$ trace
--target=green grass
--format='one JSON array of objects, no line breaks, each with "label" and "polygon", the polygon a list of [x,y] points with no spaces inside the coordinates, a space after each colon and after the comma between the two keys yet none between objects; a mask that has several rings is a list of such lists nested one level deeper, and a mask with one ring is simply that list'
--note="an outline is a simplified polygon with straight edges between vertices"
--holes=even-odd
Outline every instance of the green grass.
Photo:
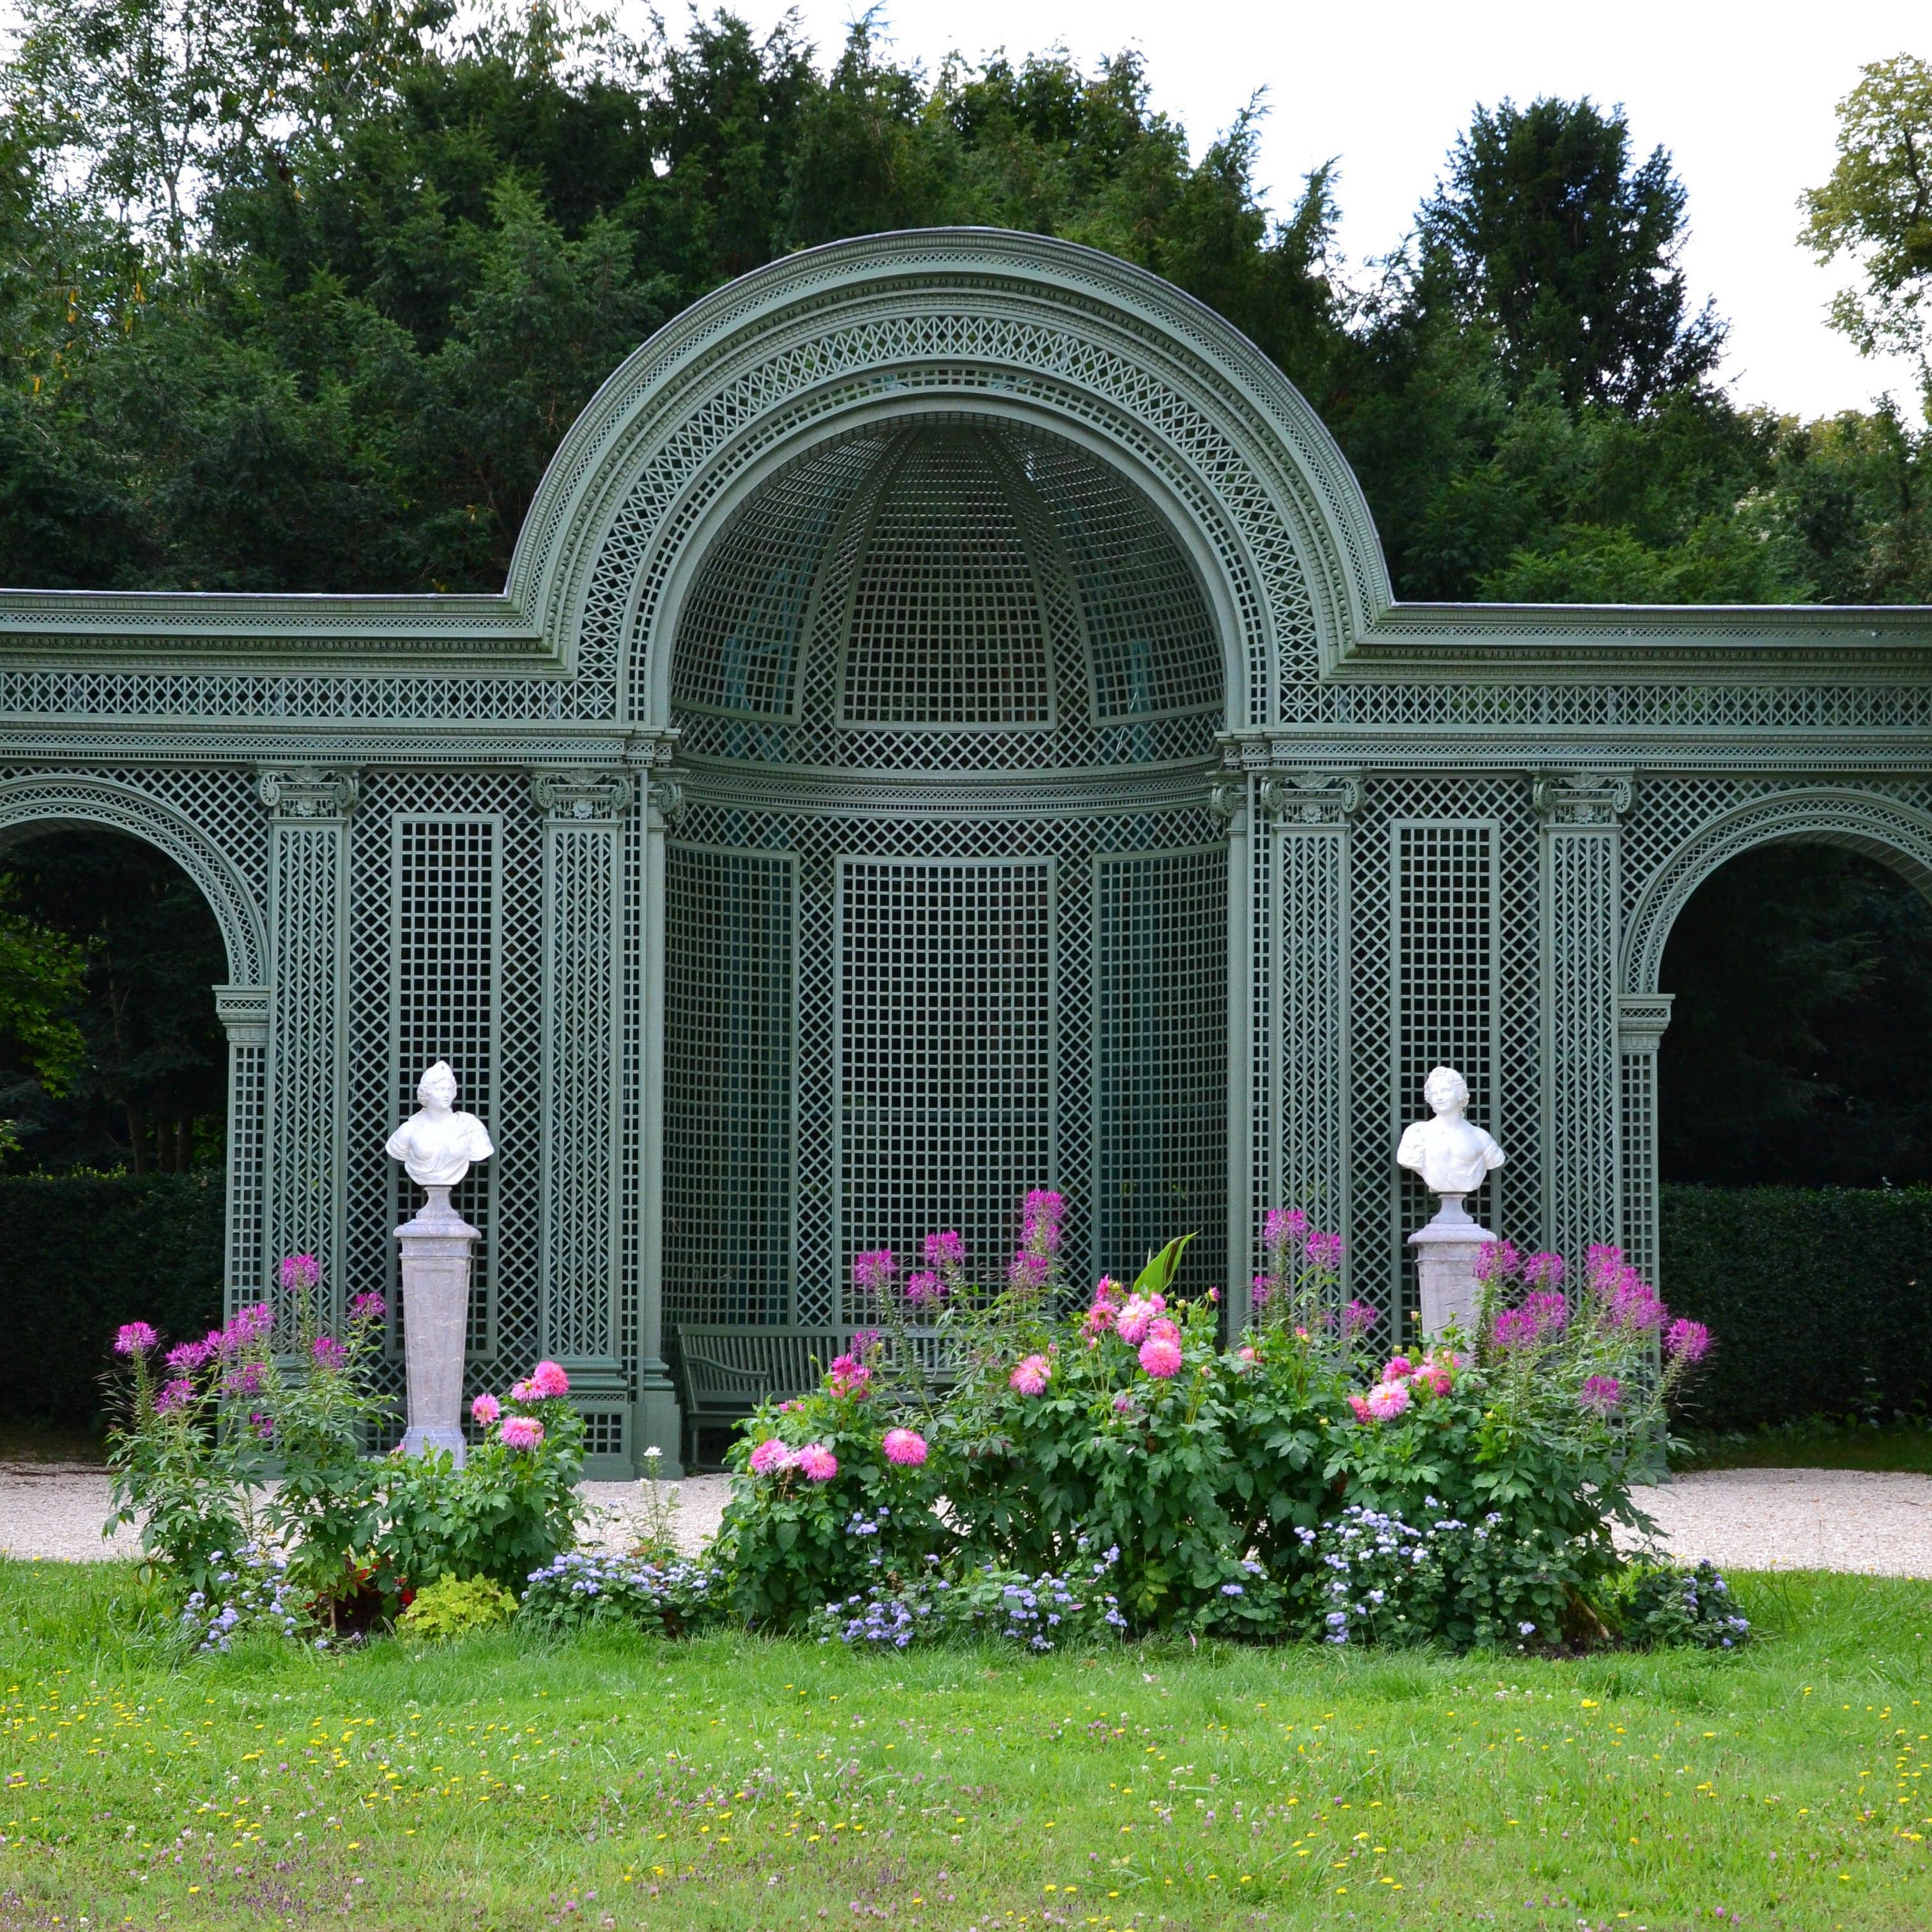
[{"label": "green grass", "polygon": [[1732,1580],[1764,1635],[1742,1655],[1604,1656],[1580,1661],[1140,1646],[1090,1659],[983,1652],[856,1657],[810,1645],[719,1636],[682,1646],[607,1638],[542,1650],[500,1636],[415,1655],[392,1642],[340,1660],[276,1648],[170,1670],[142,1630],[160,1604],[124,1565],[0,1564],[0,1927],[252,1925],[338,1918],[379,1927],[932,1928],[1514,1927],[1904,1928],[1932,1924],[1932,1796],[1919,1774],[1932,1749],[1932,1584],[1792,1574]]},{"label": "green grass", "polygon": [[1921,1423],[1877,1426],[1815,1419],[1758,1431],[1697,1439],[1694,1454],[1676,1466],[1689,1470],[1777,1467],[1822,1468],[1932,1473],[1932,1429]]}]

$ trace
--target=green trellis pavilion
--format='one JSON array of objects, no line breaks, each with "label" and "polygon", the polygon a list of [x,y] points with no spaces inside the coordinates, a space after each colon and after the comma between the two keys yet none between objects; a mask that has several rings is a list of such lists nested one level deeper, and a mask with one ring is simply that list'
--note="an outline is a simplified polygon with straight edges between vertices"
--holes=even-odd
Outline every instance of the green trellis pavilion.
[{"label": "green trellis pavilion", "polygon": [[1401,1242],[1429,1210],[1392,1155],[1430,1066],[1456,1064],[1510,1160],[1472,1210],[1520,1239],[1570,1249],[1610,1236],[1655,1267],[1655,1054],[1670,1016],[1658,970],[1675,916],[1714,867],[1766,840],[1852,845],[1932,890],[1932,614],[1922,610],[1456,606],[1394,603],[1366,504],[1337,446],[1279,370],[1211,312],[1147,273],[1064,242],[956,230],[854,240],[779,262],[706,298],[620,367],[563,440],[532,506],[502,595],[356,597],[0,592],[0,836],[82,824],[149,840],[198,883],[226,938],[230,1055],[227,1292],[254,1299],[281,1254],[313,1251],[337,1296],[389,1284],[404,1201],[382,1144],[429,1061],[447,1058],[498,1148],[455,1201],[482,1232],[468,1345],[479,1386],[553,1354],[571,1370],[602,1474],[680,1440],[674,1366],[680,1324],[830,1329],[844,1322],[852,1254],[956,1226],[988,1271],[1004,1262],[1020,1190],[1049,1184],[1067,1196],[1070,1264],[1088,1276],[1192,1226],[1198,1281],[1244,1284],[1262,1210],[1298,1202],[1346,1234],[1354,1292],[1394,1304],[1407,1292]]}]

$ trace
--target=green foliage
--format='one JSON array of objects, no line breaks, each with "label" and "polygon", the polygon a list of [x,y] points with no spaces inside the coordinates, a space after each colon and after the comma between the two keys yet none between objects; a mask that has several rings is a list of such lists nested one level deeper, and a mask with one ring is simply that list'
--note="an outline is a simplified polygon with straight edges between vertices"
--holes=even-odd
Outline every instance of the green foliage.
[{"label": "green foliage", "polygon": [[686,1636],[723,1620],[724,1594],[721,1572],[708,1563],[692,1562],[674,1556],[661,1559],[634,1553],[627,1556],[571,1550],[556,1556],[527,1576],[518,1610],[519,1628],[551,1638],[596,1628],[624,1628],[656,1636]]},{"label": "green foliage", "polygon": [[1932,1332],[1925,1319],[1927,1282],[1932,1278],[1932,1190],[1676,1186],[1660,1191],[1660,1272],[1674,1306],[1708,1324],[1718,1338],[1705,1372],[1678,1409],[1684,1424],[1701,1430],[1748,1429],[1800,1420],[1811,1415],[1889,1417],[1932,1403]]},{"label": "green foliage", "polygon": [[458,1638],[499,1627],[508,1622],[517,1609],[516,1600],[507,1590],[488,1576],[445,1575],[416,1590],[398,1622],[398,1634],[407,1641],[426,1642]]},{"label": "green foliage", "polygon": [[219,1174],[0,1177],[0,1305],[6,1308],[13,1346],[32,1372],[8,1381],[5,1410],[15,1418],[84,1429],[96,1425],[104,1408],[100,1378],[110,1360],[110,1345],[122,1324],[147,1318],[172,1336],[197,1336],[221,1322],[224,1189]]},{"label": "green foliage", "polygon": [[1748,1642],[1752,1631],[1749,1618],[1744,1614],[1725,1580],[1708,1560],[1689,1566],[1658,1562],[1633,1564],[1620,1579],[1608,1606],[1624,1640],[1642,1648],[1697,1648],[1731,1651]]},{"label": "green foliage", "polygon": [[1806,194],[1804,238],[1823,263],[1849,255],[1864,271],[1864,287],[1843,290],[1833,302],[1832,320],[1866,355],[1891,350],[1916,358],[1932,398],[1932,364],[1928,364],[1925,301],[1932,280],[1932,65],[1918,56],[1902,54],[1863,66],[1859,82],[1838,105],[1838,159],[1825,186]]},{"label": "green foliage", "polygon": [[898,1580],[871,1582],[865,1591],[826,1605],[808,1620],[806,1634],[859,1650],[904,1652],[916,1646],[1018,1645],[1035,1652],[1096,1648],[1119,1641],[1127,1626],[1108,1586],[1113,1556],[1096,1556],[1090,1541],[1069,1575],[1032,1574],[989,1564],[940,1570],[938,1557],[930,1558],[926,1570]]}]

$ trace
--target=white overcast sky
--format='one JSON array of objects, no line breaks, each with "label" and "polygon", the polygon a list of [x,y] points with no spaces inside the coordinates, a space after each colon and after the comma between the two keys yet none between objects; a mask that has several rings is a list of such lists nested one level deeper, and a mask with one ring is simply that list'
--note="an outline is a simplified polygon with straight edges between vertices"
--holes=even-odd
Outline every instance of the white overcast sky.
[{"label": "white overcast sky", "polygon": [[[1550,94],[1625,105],[1640,152],[1666,146],[1688,190],[1691,237],[1684,259],[1697,300],[1713,295],[1732,329],[1726,373],[1738,400],[1810,416],[1865,406],[1888,387],[1910,416],[1918,388],[1910,367],[1864,359],[1826,323],[1827,303],[1844,274],[1821,268],[1797,241],[1799,194],[1827,178],[1834,159],[1834,104],[1856,82],[1861,64],[1907,51],[1932,58],[1932,6],[1886,0],[1838,0],[1800,7],[1790,0],[1637,0],[1586,8],[1552,0],[1458,0],[1424,6],[1401,0],[886,0],[885,28],[898,56],[933,66],[950,50],[975,58],[1002,46],[1014,56],[1060,44],[1086,62],[1128,44],[1144,54],[1156,104],[1181,119],[1198,153],[1257,88],[1267,90],[1260,172],[1275,207],[1288,206],[1310,166],[1339,157],[1342,248],[1354,265],[1395,245],[1474,105]],[[835,51],[856,8],[846,0],[801,0],[799,11],[824,56]],[[738,0],[734,10],[764,28],[786,10],[782,0]],[[626,25],[642,16],[630,0]]]}]

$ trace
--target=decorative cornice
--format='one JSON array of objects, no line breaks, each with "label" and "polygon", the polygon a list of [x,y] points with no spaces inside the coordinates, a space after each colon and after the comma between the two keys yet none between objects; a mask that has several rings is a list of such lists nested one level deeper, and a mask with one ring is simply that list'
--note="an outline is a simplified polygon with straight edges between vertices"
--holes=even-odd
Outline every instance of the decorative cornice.
[{"label": "decorative cornice", "polygon": [[1308,771],[1271,776],[1262,782],[1256,796],[1261,814],[1280,827],[1345,826],[1360,810],[1364,790],[1359,773]]},{"label": "decorative cornice", "polygon": [[538,808],[550,820],[580,823],[620,818],[630,806],[636,793],[632,778],[622,772],[584,772],[566,773],[539,772],[530,774],[531,794]]},{"label": "decorative cornice", "polygon": [[356,773],[268,769],[257,774],[257,797],[278,820],[286,820],[326,821],[344,820],[353,812],[359,799],[359,787]]},{"label": "decorative cornice", "polygon": [[1618,1007],[1618,1036],[1619,1052],[1634,1054],[1656,1052],[1670,1023],[1674,995],[1667,992],[1645,994],[1620,994]]},{"label": "decorative cornice", "polygon": [[1576,772],[1561,775],[1540,774],[1532,779],[1532,804],[1539,820],[1549,830],[1614,828],[1632,806],[1634,784],[1629,775]]}]

